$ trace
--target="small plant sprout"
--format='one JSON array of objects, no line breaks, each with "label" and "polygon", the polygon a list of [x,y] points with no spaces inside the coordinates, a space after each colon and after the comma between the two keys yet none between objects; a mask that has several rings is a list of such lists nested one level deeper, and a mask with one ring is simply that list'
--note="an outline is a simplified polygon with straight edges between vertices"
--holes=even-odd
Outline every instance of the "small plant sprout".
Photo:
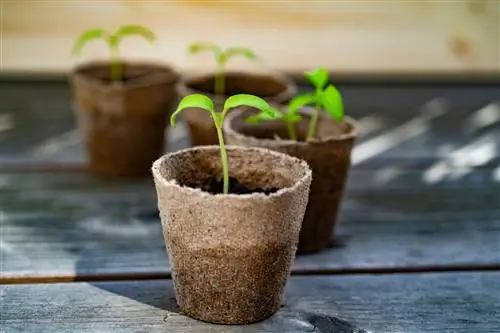
[{"label": "small plant sprout", "polygon": [[215,125],[218,136],[223,174],[223,193],[227,195],[229,188],[229,180],[228,159],[223,137],[222,126],[226,115],[228,111],[236,107],[243,106],[247,106],[259,109],[261,114],[266,114],[266,116],[262,116],[263,119],[273,119],[273,117],[279,117],[279,112],[271,107],[264,99],[256,96],[245,94],[240,94],[234,95],[226,99],[222,111],[218,113],[215,109],[214,102],[207,96],[200,94],[192,94],[184,97],[180,102],[177,109],[172,115],[170,121],[172,127],[175,127],[177,115],[185,109],[190,108],[200,108],[210,113]]},{"label": "small plant sprout", "polygon": [[119,61],[120,60],[119,45],[123,38],[129,36],[139,36],[145,39],[149,42],[152,43],[156,41],[156,37],[154,33],[145,27],[137,25],[126,25],[119,28],[116,32],[112,34],[102,29],[98,28],[87,30],[78,37],[73,47],[72,52],[73,55],[79,55],[82,49],[88,42],[101,39],[106,42],[110,50],[111,75],[111,79],[115,81],[119,81],[123,79],[123,69]]},{"label": "small plant sprout", "polygon": [[233,57],[238,56],[242,56],[249,60],[255,61],[259,59],[253,51],[247,48],[241,47],[231,47],[224,50],[222,48],[215,44],[207,42],[200,42],[189,45],[188,49],[190,54],[197,54],[206,51],[212,52],[215,58],[217,67],[215,73],[215,85],[214,89],[215,95],[223,96],[225,92],[225,71],[227,62]]},{"label": "small plant sprout", "polygon": [[[289,136],[291,140],[297,140],[294,124],[300,121],[302,117],[298,112],[299,109],[307,105],[315,105],[309,125],[306,140],[311,140],[315,138],[319,114],[320,110],[326,110],[331,117],[338,121],[342,121],[344,117],[344,109],[342,97],[338,89],[331,84],[327,85],[328,81],[328,73],[326,69],[322,68],[305,73],[306,78],[312,83],[315,88],[315,92],[311,93],[302,94],[295,97],[289,102],[286,112],[279,112],[279,115],[273,117],[272,119],[280,119],[286,122]],[[249,123],[257,124],[262,121],[271,119],[265,114],[260,113],[249,117],[245,119]]]}]

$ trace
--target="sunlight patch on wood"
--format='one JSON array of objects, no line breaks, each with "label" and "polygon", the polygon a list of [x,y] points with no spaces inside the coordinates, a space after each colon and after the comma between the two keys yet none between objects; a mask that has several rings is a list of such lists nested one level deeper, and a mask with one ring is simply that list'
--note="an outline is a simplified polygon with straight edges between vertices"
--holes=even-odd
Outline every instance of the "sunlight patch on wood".
[{"label": "sunlight patch on wood", "polygon": [[472,133],[484,127],[489,126],[495,123],[500,121],[500,107],[499,103],[490,103],[481,109],[477,111],[467,118],[464,122],[465,123],[464,128],[465,133]]},{"label": "sunlight patch on wood", "polygon": [[54,154],[65,148],[66,148],[78,145],[80,141],[79,133],[77,130],[73,130],[54,137],[52,137],[43,142],[30,153],[34,156],[45,156]]},{"label": "sunlight patch on wood", "polygon": [[424,171],[422,175],[422,179],[425,183],[432,184],[448,179],[453,180],[457,180],[470,173],[476,168],[487,163],[496,157],[497,145],[497,138],[492,134],[488,134],[481,137],[470,144],[460,148],[451,153],[440,161],[437,162]]},{"label": "sunlight patch on wood", "polygon": [[9,131],[7,130],[13,129],[15,125],[14,116],[13,114],[0,114],[0,132]]},{"label": "sunlight patch on wood", "polygon": [[430,129],[430,122],[434,119],[446,113],[446,108],[443,100],[439,99],[435,99],[428,102],[423,108],[424,110],[421,116],[416,117],[405,123],[372,139],[366,141],[354,147],[351,160],[353,165],[359,164],[371,158],[389,150],[399,145],[404,142],[428,132]]}]

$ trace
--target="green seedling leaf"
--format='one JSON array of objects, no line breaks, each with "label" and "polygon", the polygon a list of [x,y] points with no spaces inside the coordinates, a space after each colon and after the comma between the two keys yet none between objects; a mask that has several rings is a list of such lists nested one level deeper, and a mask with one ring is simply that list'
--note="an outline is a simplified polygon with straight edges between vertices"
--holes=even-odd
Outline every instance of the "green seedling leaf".
[{"label": "green seedling leaf", "polygon": [[147,40],[148,42],[153,43],[156,41],[156,36],[152,31],[145,27],[138,25],[128,25],[120,28],[116,31],[114,35],[115,37],[118,41],[124,37],[127,36],[131,36],[136,35],[141,37]]},{"label": "green seedling leaf", "polygon": [[178,114],[187,108],[200,108],[214,115],[214,104],[212,100],[208,97],[204,95],[200,94],[193,94],[184,97],[179,103],[177,110],[172,114],[170,121],[172,127],[175,127],[176,123],[176,118]]},{"label": "green seedling leaf", "polygon": [[259,124],[263,119],[260,117],[261,113],[254,115],[245,118],[245,122],[251,124]]},{"label": "green seedling leaf", "polygon": [[253,95],[245,94],[239,94],[231,96],[227,99],[224,105],[224,111],[237,107],[242,106],[247,106],[256,108],[270,114],[274,114],[277,112],[275,109],[271,108],[269,104],[263,99],[259,97]]},{"label": "green seedling leaf", "polygon": [[323,106],[328,113],[336,120],[341,121],[344,117],[344,111],[343,100],[341,95],[337,88],[336,89],[333,85],[329,85],[323,92],[321,97]]},{"label": "green seedling leaf", "polygon": [[201,52],[209,51],[213,53],[217,56],[219,56],[222,52],[221,48],[215,44],[208,42],[197,42],[197,43],[190,44],[188,48],[188,52],[191,54],[197,54]]},{"label": "green seedling leaf", "polygon": [[72,50],[72,54],[74,55],[78,55],[83,47],[84,46],[89,42],[93,40],[101,39],[108,43],[109,39],[109,33],[102,29],[96,28],[97,29],[92,29],[85,32],[80,35],[76,41]]},{"label": "green seedling leaf", "polygon": [[305,73],[306,78],[314,85],[316,89],[321,89],[327,84],[328,80],[328,71],[324,68],[320,67],[312,71],[306,72]]},{"label": "green seedling leaf", "polygon": [[253,60],[255,61],[260,59],[258,57],[251,49],[242,47],[230,47],[232,48],[228,48],[224,53],[226,61],[232,57],[237,56],[242,56],[249,60]]},{"label": "green seedling leaf", "polygon": [[317,98],[316,94],[312,93],[309,93],[305,94],[299,95],[293,98],[289,103],[288,107],[289,113],[295,113],[301,108],[307,105],[313,104],[317,102]]},{"label": "green seedling leaf", "polygon": [[288,122],[294,123],[299,122],[302,118],[300,114],[293,114],[287,113],[285,117]]}]

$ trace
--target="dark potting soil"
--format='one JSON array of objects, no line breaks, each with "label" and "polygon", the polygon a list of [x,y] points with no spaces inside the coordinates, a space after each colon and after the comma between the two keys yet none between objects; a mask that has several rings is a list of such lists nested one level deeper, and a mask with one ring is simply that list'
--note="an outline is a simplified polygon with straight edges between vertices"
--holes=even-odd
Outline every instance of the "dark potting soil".
[{"label": "dark potting soil", "polygon": [[[280,188],[271,187],[273,188],[250,188],[240,183],[236,178],[230,177],[229,180],[229,194],[245,194],[260,193],[269,194],[277,192]],[[215,177],[211,177],[206,180],[200,188],[204,191],[208,192],[212,194],[223,194],[223,180],[219,179]]]},{"label": "dark potting soil", "polygon": [[133,80],[135,80],[139,79],[145,75],[125,75],[119,80],[112,80],[110,76],[100,78],[101,81],[107,84],[110,84],[118,81],[124,84],[125,84]]}]

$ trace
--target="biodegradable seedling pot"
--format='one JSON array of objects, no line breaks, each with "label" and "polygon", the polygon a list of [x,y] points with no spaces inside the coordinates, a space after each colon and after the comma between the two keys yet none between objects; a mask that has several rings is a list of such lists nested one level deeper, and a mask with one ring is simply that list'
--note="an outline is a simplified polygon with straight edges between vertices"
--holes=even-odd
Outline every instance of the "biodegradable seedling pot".
[{"label": "biodegradable seedling pot", "polygon": [[295,126],[298,141],[287,139],[287,128],[284,122],[277,120],[268,121],[257,124],[249,124],[245,120],[249,115],[255,114],[253,110],[242,108],[235,110],[227,116],[223,126],[225,139],[229,145],[252,146],[266,148],[278,151],[305,160],[313,170],[313,176],[308,203],[302,227],[298,249],[298,253],[310,253],[322,250],[329,246],[334,231],[349,170],[351,152],[356,136],[356,124],[353,119],[345,117],[343,122],[338,122],[321,114],[317,129],[317,139],[304,141],[312,114],[305,109],[301,111],[302,118]]},{"label": "biodegradable seedling pot", "polygon": [[227,147],[230,175],[249,191],[238,191],[242,194],[218,194],[208,192],[210,181],[214,176],[220,179],[222,172],[219,147],[215,146],[190,148],[165,155],[156,161],[152,167],[166,247],[170,261],[177,302],[184,313],[199,320],[221,324],[246,324],[263,320],[274,314],[279,309],[296,250],[300,228],[307,202],[311,176],[311,171],[306,162],[281,153],[259,148]]},{"label": "biodegradable seedling pot", "polygon": [[90,171],[99,175],[124,177],[149,176],[151,163],[164,153],[165,135],[168,118],[178,98],[175,87],[179,75],[170,67],[151,63],[123,63],[123,79],[118,82],[110,79],[110,64],[105,62],[95,62],[79,66],[72,72],[71,81],[79,128],[82,134],[89,160]]}]

